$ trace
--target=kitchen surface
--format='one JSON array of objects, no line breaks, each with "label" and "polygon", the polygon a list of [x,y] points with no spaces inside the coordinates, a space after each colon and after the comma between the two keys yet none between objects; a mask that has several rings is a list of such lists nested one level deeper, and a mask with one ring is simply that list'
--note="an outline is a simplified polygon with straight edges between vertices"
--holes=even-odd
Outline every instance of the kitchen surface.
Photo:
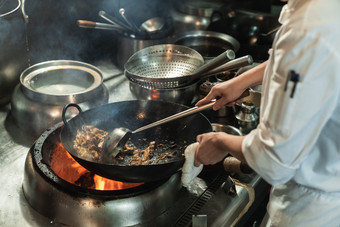
[{"label": "kitchen surface", "polygon": [[[87,207],[83,212],[84,204],[78,206],[76,212],[74,207],[67,212],[74,213],[71,220],[62,220],[66,217],[60,217],[58,213],[54,218],[41,215],[46,207],[39,211],[32,208],[23,192],[23,183],[27,162],[28,153],[34,142],[29,132],[21,133],[11,116],[10,105],[6,105],[1,108],[1,171],[2,173],[1,182],[4,186],[1,192],[2,207],[0,215],[1,224],[8,226],[16,226],[19,224],[25,226],[44,226],[48,225],[57,226],[97,226],[90,223],[86,214],[92,206]],[[206,183],[204,178],[197,177],[189,190],[184,188],[179,188],[180,172],[170,179],[170,181],[176,181],[175,189],[165,187],[165,189],[155,189],[160,190],[173,190],[166,193],[177,193],[178,198],[171,196],[163,201],[171,200],[168,203],[177,204],[176,199],[181,198],[191,205],[205,193],[208,193],[210,202],[202,202],[206,205],[197,213],[204,215],[214,209],[214,213],[208,214],[208,220],[215,217],[215,220],[208,221],[217,226],[221,223],[237,219],[240,213],[251,205],[255,199],[254,190],[258,191],[265,197],[267,185],[254,173],[243,175],[244,182],[238,182],[235,187],[236,191],[236,195],[224,190],[230,190],[229,186],[224,186],[226,178],[230,180],[227,175],[218,180],[220,185],[216,187],[216,192],[205,192],[207,185],[211,180],[209,176]],[[98,66],[104,74],[105,85],[110,93],[109,103],[136,99],[129,93],[129,84],[127,80],[120,71],[113,66],[104,62],[99,62]],[[169,226],[176,226],[176,222],[184,222],[183,226],[187,226],[191,221],[191,216],[193,211],[188,211],[178,214],[180,204],[166,209],[165,213],[160,214],[147,224],[140,224],[139,216],[135,217],[136,220],[131,219],[131,223],[125,221],[126,217],[118,223],[122,226],[149,226],[153,222],[155,227],[160,223],[168,222],[166,218],[170,215],[174,215],[171,219]],[[52,189],[44,199],[45,192],[38,193],[39,200],[44,200],[48,204],[53,197],[49,194],[54,190],[53,186]],[[190,217],[190,221],[178,219],[185,214]],[[222,216],[214,217],[219,209],[225,217]],[[61,197],[68,197],[67,193],[58,191]],[[106,220],[99,220],[99,223],[105,224],[110,223]],[[97,217],[91,216],[92,220],[98,221]],[[80,195],[80,198],[89,196]],[[63,199],[58,202],[63,204]],[[66,209],[68,205],[67,206],[59,209]],[[37,190],[36,188],[26,190]],[[120,219],[115,217],[116,221]],[[186,209],[190,208],[189,204]],[[55,124],[52,128],[56,128]],[[40,140],[45,137],[37,139]],[[259,198],[262,200],[266,198]]]},{"label": "kitchen surface", "polygon": [[[154,13],[160,3],[156,1],[142,6],[149,10],[144,14],[131,13],[133,1],[103,1],[101,5],[92,0],[86,5],[61,1],[55,7],[59,9],[58,13],[50,9],[49,3],[17,1],[0,1],[0,31],[18,33],[5,26],[16,27],[23,36],[14,40],[7,37],[8,45],[3,45],[4,40],[0,40],[0,47],[5,51],[0,53],[0,134],[0,182],[2,186],[0,192],[0,226],[258,226],[264,213],[269,187],[256,173],[246,168],[237,172],[226,172],[221,165],[205,167],[188,188],[181,186],[180,171],[163,179],[138,185],[125,184],[126,188],[118,190],[114,188],[105,189],[91,188],[87,184],[93,185],[93,173],[85,170],[71,181],[60,175],[53,169],[52,154],[66,150],[57,146],[60,142],[60,131],[63,126],[62,109],[68,103],[78,103],[83,111],[111,103],[142,100],[168,101],[185,108],[192,107],[197,100],[208,92],[211,86],[235,75],[264,60],[270,43],[271,31],[261,31],[255,19],[257,15],[243,10],[229,11],[235,15],[228,19],[224,0],[194,5],[192,1],[170,1],[166,3],[171,12],[163,13],[164,8]],[[252,60],[224,73],[220,72],[180,89],[173,87],[166,89],[159,87],[150,88],[141,86],[124,72],[124,66],[134,53],[148,47],[162,44],[181,45],[195,49],[200,55],[197,61],[200,65],[209,62],[224,50],[233,50],[236,59],[250,55]],[[212,130],[227,130],[222,127],[228,125],[238,133],[248,133],[251,127],[255,127],[259,110],[260,91],[253,87],[243,105],[216,112],[209,110],[203,111],[205,121],[213,124]],[[143,27],[135,26],[154,16],[162,18],[156,21],[161,31],[148,30],[147,23]],[[276,25],[272,17],[280,6],[269,9],[263,7],[260,14],[266,15],[271,28]],[[121,14],[120,21],[128,30],[111,23],[109,14],[117,16]],[[242,34],[223,25],[229,20],[244,29]],[[251,123],[244,124],[244,115],[239,112],[244,110],[252,119]],[[94,24],[79,24],[79,20],[97,21],[106,25]],[[55,168],[69,169],[67,158],[57,161],[65,166]],[[207,42],[211,47],[202,46],[203,37],[214,37]],[[254,23],[250,28],[245,26],[248,16]],[[79,113],[73,108],[67,117],[74,117]],[[13,47],[18,48],[16,57],[12,57]],[[135,15],[132,25],[123,16],[130,18]],[[5,91],[2,86],[7,82],[10,89]],[[62,88],[52,86],[57,81]],[[3,79],[14,76],[11,81]]]},{"label": "kitchen surface", "polygon": [[[33,143],[29,133],[22,134],[17,132],[20,131],[11,118],[10,107],[11,106],[7,105],[1,108],[1,163],[2,161],[1,170],[2,174],[1,181],[2,185],[6,185],[1,191],[1,197],[3,209],[1,209],[1,224],[6,224],[6,226],[16,226],[19,224],[26,226],[44,226],[48,224],[55,226],[71,225],[72,226],[86,225],[84,218],[85,212],[81,215],[79,219],[74,219],[69,223],[64,223],[61,217],[50,218],[40,214],[29,205],[23,192],[23,182],[25,165],[29,150]],[[109,65],[102,62],[97,64],[104,74],[105,85],[110,92],[110,98],[108,102],[114,102],[130,100],[135,100],[129,91],[129,84],[126,78],[122,75],[120,71]],[[208,203],[204,209],[210,209],[210,206],[218,206],[219,196],[222,196],[223,200],[231,201],[220,205],[227,206],[222,209],[227,209],[231,206],[225,215],[230,216],[236,219],[239,212],[243,210],[251,198],[248,190],[253,191],[253,188],[249,189],[247,185],[242,185],[245,183],[240,183],[240,185],[236,185],[237,195],[231,196],[227,196],[223,186],[218,187],[216,195],[212,196],[210,204]],[[181,188],[178,195],[182,197],[189,196],[197,199],[197,193],[202,193],[207,187],[200,177],[195,180],[197,185],[193,184],[192,188],[188,192],[185,188]],[[261,185],[265,183],[257,176],[253,173],[249,176],[245,175],[246,183],[258,188],[265,197],[266,190]],[[179,174],[177,174],[175,179],[169,179],[177,182],[178,187]],[[217,223],[223,223],[224,219],[220,216],[221,220],[216,219]],[[51,199],[50,195],[46,198],[41,199],[47,201]],[[44,193],[40,193],[37,196],[42,198]],[[79,216],[78,210],[74,216],[75,217]],[[127,225],[133,225],[138,224],[132,222]],[[180,218],[179,213],[174,218]],[[122,227],[126,224],[122,220]],[[155,222],[156,225],[163,222]],[[76,208],[81,210],[82,206]],[[160,220],[163,221],[160,213]],[[217,207],[216,209],[221,209],[221,207]],[[252,197],[253,201],[256,198]],[[180,209],[175,207],[175,210]],[[176,222],[172,219],[174,222],[170,226]],[[73,220],[80,220],[79,222]],[[74,210],[69,212],[75,212]]]}]

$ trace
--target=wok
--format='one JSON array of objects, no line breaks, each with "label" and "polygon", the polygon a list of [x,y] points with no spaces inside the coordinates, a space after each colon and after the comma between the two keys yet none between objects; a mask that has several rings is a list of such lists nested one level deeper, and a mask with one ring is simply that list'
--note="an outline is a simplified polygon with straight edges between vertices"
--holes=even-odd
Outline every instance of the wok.
[{"label": "wok", "polygon": [[[148,146],[151,141],[156,141],[156,144],[169,144],[172,140],[176,145],[176,147],[166,146],[161,150],[156,149],[153,159],[157,159],[161,153],[177,151],[174,157],[170,158],[166,162],[163,160],[155,164],[135,166],[130,165],[128,159],[121,163],[119,162],[106,163],[82,156],[73,147],[73,141],[77,134],[77,130],[81,130],[83,125],[92,125],[97,128],[110,132],[115,128],[122,127],[128,128],[133,130],[145,125],[187,109],[188,107],[178,104],[159,101],[142,101],[132,100],[107,104],[82,112],[79,106],[75,104],[69,104],[64,107],[62,116],[64,123],[60,136],[61,141],[65,149],[85,168],[97,174],[110,179],[128,182],[150,182],[169,177],[181,169],[185,160],[183,153],[186,146],[196,141],[196,136],[199,134],[212,131],[211,125],[208,119],[202,114],[197,114],[173,121],[163,125],[132,135],[131,141],[137,148],[144,148]],[[80,113],[68,121],[65,116],[68,108],[76,107]]]},{"label": "wok", "polygon": [[276,16],[267,13],[250,10],[240,10],[242,9],[233,10],[228,7],[223,8],[214,11],[211,17],[211,22],[207,30],[217,32],[224,33],[237,39],[240,44],[240,48],[237,53],[240,56],[247,54],[251,55],[255,61],[264,61],[268,59],[268,50],[270,49],[275,36],[275,29],[279,27],[280,25]]}]

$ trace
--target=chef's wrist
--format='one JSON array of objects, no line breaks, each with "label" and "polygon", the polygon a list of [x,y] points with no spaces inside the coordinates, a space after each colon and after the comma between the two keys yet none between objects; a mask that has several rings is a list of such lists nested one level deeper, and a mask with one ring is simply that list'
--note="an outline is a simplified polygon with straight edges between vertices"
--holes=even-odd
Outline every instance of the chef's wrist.
[{"label": "chef's wrist", "polygon": [[223,141],[225,148],[228,152],[230,154],[239,160],[243,162],[247,162],[246,161],[242,152],[242,143],[244,139],[245,136],[240,136],[232,135],[225,133],[225,138]]}]

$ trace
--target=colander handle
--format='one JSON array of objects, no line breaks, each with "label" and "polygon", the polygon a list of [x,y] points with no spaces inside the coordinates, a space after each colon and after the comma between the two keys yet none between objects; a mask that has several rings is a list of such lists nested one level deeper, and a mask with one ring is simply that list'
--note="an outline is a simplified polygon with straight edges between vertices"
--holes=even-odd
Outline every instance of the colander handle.
[{"label": "colander handle", "polygon": [[183,87],[189,84],[195,83],[209,76],[210,76],[227,71],[231,70],[250,65],[253,63],[253,59],[251,55],[247,55],[236,59],[234,59],[209,71],[204,73],[196,73],[192,75],[189,76],[191,77],[183,77],[180,82],[181,82],[179,87]]},{"label": "colander handle", "polygon": [[240,57],[236,59],[234,59],[209,71],[205,73],[200,75],[200,79],[201,78],[208,76],[209,76],[227,71],[239,68],[253,64],[253,59],[251,55],[245,55],[247,56]]},{"label": "colander handle", "polygon": [[196,77],[208,72],[208,71],[220,66],[234,59],[235,59],[235,52],[231,49],[229,49],[224,52],[211,60],[207,63],[200,67],[191,74],[191,77]]}]

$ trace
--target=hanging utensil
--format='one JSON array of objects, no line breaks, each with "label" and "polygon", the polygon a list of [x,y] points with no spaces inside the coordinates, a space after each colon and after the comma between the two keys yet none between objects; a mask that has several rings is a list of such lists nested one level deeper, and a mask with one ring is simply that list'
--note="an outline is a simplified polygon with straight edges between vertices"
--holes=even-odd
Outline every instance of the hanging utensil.
[{"label": "hanging utensil", "polygon": [[110,23],[114,25],[119,26],[128,31],[131,31],[131,28],[128,26],[127,26],[119,20],[113,16],[110,15],[105,12],[106,11],[100,10],[102,11],[99,11],[98,15]]},{"label": "hanging utensil", "polygon": [[77,20],[77,25],[82,28],[102,29],[107,30],[121,31],[125,31],[125,29],[121,27],[111,24],[97,22],[85,20]]},{"label": "hanging utensil", "polygon": [[141,24],[140,29],[142,31],[146,31],[148,33],[155,32],[159,31],[164,27],[165,23],[164,19],[160,17],[154,17],[147,20]]},{"label": "hanging utensil", "polygon": [[140,32],[139,28],[138,28],[128,19],[127,18],[125,14],[125,9],[123,8],[122,7],[119,11],[119,12],[121,16],[129,27],[130,29],[131,30],[139,33]]}]

